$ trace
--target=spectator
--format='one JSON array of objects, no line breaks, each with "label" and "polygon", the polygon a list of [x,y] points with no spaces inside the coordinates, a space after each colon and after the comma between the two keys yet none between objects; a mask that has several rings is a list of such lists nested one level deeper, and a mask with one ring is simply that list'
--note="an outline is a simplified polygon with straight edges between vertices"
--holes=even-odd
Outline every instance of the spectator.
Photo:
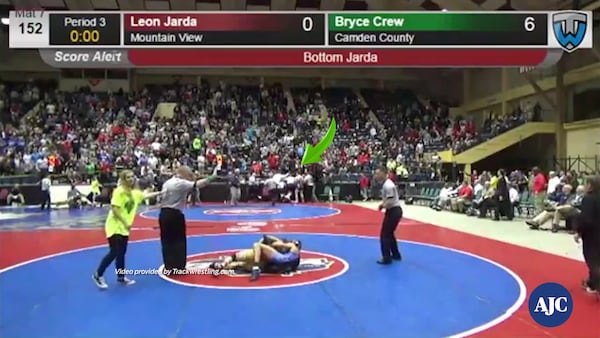
[{"label": "spectator", "polygon": [[432,203],[432,208],[438,211],[441,211],[449,206],[450,206],[451,196],[453,194],[454,190],[452,186],[448,183],[445,183],[444,187],[440,190],[438,197],[435,198]]},{"label": "spectator", "polygon": [[[0,171],[4,173],[51,172],[55,174],[66,174],[78,181],[86,181],[97,175],[100,181],[114,180],[116,169],[134,168],[140,176],[150,177],[158,183],[183,164],[196,168],[202,173],[220,163],[226,171],[239,169],[244,173],[252,170],[259,177],[270,171],[294,172],[299,169],[305,143],[318,141],[328,126],[330,117],[335,117],[341,127],[334,142],[323,156],[325,170],[333,175],[352,176],[360,172],[368,173],[378,166],[389,163],[398,180],[439,179],[441,175],[436,165],[425,154],[448,147],[461,151],[483,140],[473,121],[462,117],[450,118],[447,105],[432,99],[422,105],[415,95],[407,91],[392,93],[370,90],[363,91],[364,102],[349,89],[292,89],[293,107],[289,107],[283,87],[277,84],[257,87],[229,85],[223,82],[213,84],[203,81],[197,86],[177,83],[167,86],[148,86],[139,91],[128,93],[121,91],[94,94],[88,87],[69,93],[57,91],[56,84],[33,83],[2,85],[4,93],[15,103],[10,107],[10,125],[2,123],[2,131]],[[508,128],[527,119],[519,113],[492,123]],[[157,108],[162,101],[176,104],[171,117],[159,114]],[[33,105],[39,105],[34,114],[27,114]]]},{"label": "spectator", "polygon": [[541,171],[537,166],[532,169],[533,180],[531,180],[532,184],[532,192],[534,196],[534,207],[536,213],[541,213],[543,210],[544,204],[546,197],[547,182],[545,177]]},{"label": "spectator", "polygon": [[514,210],[517,210],[520,216],[522,212],[520,208],[520,196],[517,185],[513,183],[510,184],[509,193],[509,198],[513,212],[514,214]]},{"label": "spectator", "polygon": [[485,190],[481,201],[479,204],[479,218],[486,218],[489,210],[495,210],[497,207],[497,202],[495,198],[496,194],[496,190],[492,187],[490,182],[485,182]]},{"label": "spectator", "polygon": [[514,211],[510,200],[509,191],[509,180],[505,175],[505,171],[501,168],[497,173],[497,181],[496,192],[497,208],[494,217],[495,220],[499,220],[500,217],[505,217],[509,220],[512,220],[514,217]]},{"label": "spectator", "polygon": [[327,197],[329,202],[333,201],[333,176],[331,172],[324,174],[324,177],[323,182],[324,190],[323,194]]},{"label": "spectator", "polygon": [[557,189],[558,185],[561,184],[561,177],[557,175],[555,171],[550,171],[548,175],[549,179],[547,185],[547,194],[549,195],[554,194]]},{"label": "spectator", "polygon": [[363,199],[363,201],[367,201],[369,198],[369,192],[370,182],[368,177],[363,173],[359,181],[360,192],[361,196]]},{"label": "spectator", "polygon": [[21,191],[19,185],[15,185],[6,198],[6,201],[7,205],[16,207],[21,206],[25,204],[25,200],[24,196]]},{"label": "spectator", "polygon": [[70,189],[67,193],[67,200],[66,202],[70,210],[71,209],[76,209],[80,208],[85,205],[92,205],[92,204],[77,188],[75,184],[72,184]]},{"label": "spectator", "polygon": [[563,185],[561,193],[556,195],[556,199],[549,204],[543,212],[539,214],[531,220],[526,221],[526,224],[530,226],[531,229],[536,230],[549,221],[552,220],[552,232],[557,232],[559,228],[559,221],[566,215],[574,210],[573,202],[576,196],[572,194],[572,186],[568,185]]},{"label": "spectator", "polygon": [[483,196],[485,187],[481,179],[477,179],[473,184],[474,184],[473,191],[473,200],[480,200],[482,197]]},{"label": "spectator", "polygon": [[473,199],[473,188],[469,185],[468,181],[464,181],[458,191],[458,197],[450,199],[451,210],[456,212],[463,213],[466,211],[466,207],[470,205]]},{"label": "spectator", "polygon": [[100,196],[102,188],[103,188],[102,185],[98,179],[98,177],[94,175],[90,183],[91,187],[91,191],[88,197],[88,200],[90,200],[92,204],[92,205],[96,205],[97,201],[97,198]]},{"label": "spectator", "polygon": [[313,175],[309,172],[307,172],[304,177],[304,183],[307,190],[306,194],[311,197],[309,198],[311,202],[315,202],[319,200],[318,199],[316,195],[316,187]]}]

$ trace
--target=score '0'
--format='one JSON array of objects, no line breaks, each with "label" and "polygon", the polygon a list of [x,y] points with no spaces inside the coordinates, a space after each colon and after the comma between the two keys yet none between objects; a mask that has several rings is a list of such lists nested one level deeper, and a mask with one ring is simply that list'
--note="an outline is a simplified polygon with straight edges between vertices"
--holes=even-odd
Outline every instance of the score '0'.
[{"label": "score '0'", "polygon": [[312,31],[313,27],[313,21],[311,17],[304,17],[302,20],[302,28],[305,32],[309,32]]},{"label": "score '0'", "polygon": [[532,17],[526,17],[524,21],[524,29],[528,32],[534,31],[535,27],[535,19]]}]

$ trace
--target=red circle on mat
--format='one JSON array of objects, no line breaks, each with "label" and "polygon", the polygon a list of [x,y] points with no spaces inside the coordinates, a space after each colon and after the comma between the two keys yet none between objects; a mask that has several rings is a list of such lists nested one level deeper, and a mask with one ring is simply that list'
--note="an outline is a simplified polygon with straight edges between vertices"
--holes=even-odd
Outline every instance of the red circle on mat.
[{"label": "red circle on mat", "polygon": [[281,209],[273,208],[225,208],[221,209],[209,209],[204,211],[204,214],[210,215],[227,216],[252,215],[270,215],[277,214],[281,213]]},{"label": "red circle on mat", "polygon": [[250,281],[250,275],[246,273],[221,274],[217,276],[213,275],[209,265],[219,257],[233,254],[236,250],[196,254],[188,258],[188,268],[191,272],[185,275],[160,275],[165,279],[174,283],[187,286],[198,287],[228,289],[261,289],[300,286],[312,284],[328,280],[340,276],[348,270],[349,264],[342,259],[331,255],[303,250],[300,267],[297,272],[288,275],[280,274],[269,274],[263,273],[257,281]]}]

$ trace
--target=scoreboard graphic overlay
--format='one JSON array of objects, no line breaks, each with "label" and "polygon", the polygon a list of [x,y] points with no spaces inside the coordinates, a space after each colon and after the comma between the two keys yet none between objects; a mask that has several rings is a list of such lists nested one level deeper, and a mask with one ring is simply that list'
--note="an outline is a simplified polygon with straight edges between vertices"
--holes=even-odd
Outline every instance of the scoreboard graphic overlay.
[{"label": "scoreboard graphic overlay", "polygon": [[252,12],[104,12],[12,11],[9,18],[10,48],[37,48],[45,62],[58,68],[161,67],[221,67],[226,66],[247,67],[360,66],[383,67],[406,67],[533,66],[551,65],[558,61],[563,53],[582,48],[592,48],[592,12],[569,11],[555,12]]}]

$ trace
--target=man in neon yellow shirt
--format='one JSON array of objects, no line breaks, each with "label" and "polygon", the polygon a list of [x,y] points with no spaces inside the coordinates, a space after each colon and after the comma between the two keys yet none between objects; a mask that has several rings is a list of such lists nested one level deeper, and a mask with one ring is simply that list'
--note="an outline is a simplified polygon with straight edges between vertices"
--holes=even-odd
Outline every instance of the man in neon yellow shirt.
[{"label": "man in neon yellow shirt", "polygon": [[497,174],[495,174],[495,175],[491,177],[490,182],[490,186],[491,188],[496,189],[498,184],[499,178]]},{"label": "man in neon yellow shirt", "polygon": [[153,198],[161,193],[159,192],[145,194],[140,190],[135,188],[136,177],[132,171],[126,170],[119,175],[119,184],[112,194],[111,203],[111,209],[105,223],[105,233],[108,240],[109,247],[109,251],[101,261],[97,270],[92,277],[96,285],[101,289],[109,288],[103,276],[106,270],[114,260],[118,282],[124,285],[130,285],[136,282],[126,277],[125,268],[125,257],[131,228],[139,207],[145,199]]},{"label": "man in neon yellow shirt", "polygon": [[96,199],[101,193],[102,186],[100,182],[96,176],[94,176],[91,181],[91,201],[94,206],[96,206]]}]

